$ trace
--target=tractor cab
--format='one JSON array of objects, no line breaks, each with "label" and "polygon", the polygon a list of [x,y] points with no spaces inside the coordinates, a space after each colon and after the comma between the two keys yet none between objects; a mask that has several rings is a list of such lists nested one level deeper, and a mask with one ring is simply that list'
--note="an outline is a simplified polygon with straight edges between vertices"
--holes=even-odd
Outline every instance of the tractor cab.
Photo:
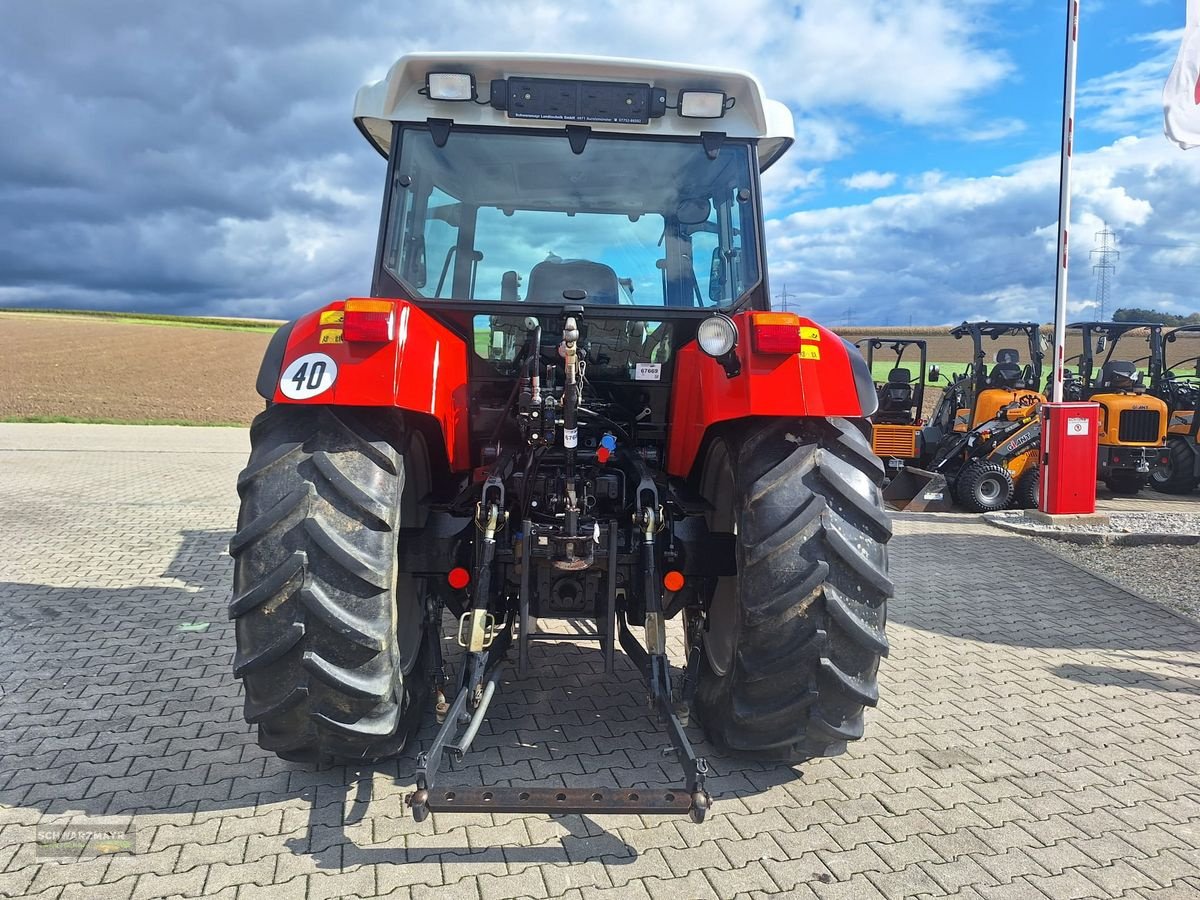
[{"label": "tractor cab", "polygon": [[[920,431],[923,425],[927,356],[927,342],[919,339],[891,339],[869,336],[855,343],[865,354],[868,366],[872,373],[878,398],[878,409],[872,418],[872,448],[889,469],[900,469],[921,455]],[[884,357],[882,379],[874,377],[879,356]]]},{"label": "tractor cab", "polygon": [[1114,493],[1135,494],[1150,480],[1152,471],[1164,463],[1166,456],[1165,442],[1168,420],[1168,405],[1151,389],[1164,383],[1164,354],[1163,325],[1155,323],[1114,322],[1077,322],[1068,326],[1068,331],[1078,332],[1081,352],[1066,361],[1068,367],[1075,362],[1074,377],[1064,383],[1064,397],[1098,403],[1101,409],[1098,436],[1098,475]]}]

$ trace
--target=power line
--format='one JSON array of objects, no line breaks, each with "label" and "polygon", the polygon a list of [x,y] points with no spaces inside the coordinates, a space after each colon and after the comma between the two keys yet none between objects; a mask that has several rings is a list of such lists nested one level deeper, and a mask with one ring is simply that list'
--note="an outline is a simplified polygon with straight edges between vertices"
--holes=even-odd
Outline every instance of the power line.
[{"label": "power line", "polygon": [[788,311],[788,298],[795,295],[789,294],[787,284],[784,283],[781,291],[777,293],[776,297],[781,301],[781,311],[786,312]]},{"label": "power line", "polygon": [[1094,235],[1099,246],[1091,251],[1091,257],[1098,261],[1092,266],[1096,284],[1096,300],[1099,307],[1099,321],[1107,321],[1106,308],[1110,299],[1111,280],[1115,273],[1115,262],[1121,255],[1115,248],[1115,234],[1106,228]]}]

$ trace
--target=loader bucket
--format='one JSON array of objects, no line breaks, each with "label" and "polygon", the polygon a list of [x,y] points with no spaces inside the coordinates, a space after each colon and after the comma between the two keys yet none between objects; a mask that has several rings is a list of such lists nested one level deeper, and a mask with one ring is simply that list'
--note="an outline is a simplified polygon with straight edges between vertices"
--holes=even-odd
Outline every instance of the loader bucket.
[{"label": "loader bucket", "polygon": [[909,466],[897,472],[883,491],[883,497],[887,504],[894,509],[918,512],[924,511],[933,512],[950,511],[954,506],[946,478],[943,474]]}]

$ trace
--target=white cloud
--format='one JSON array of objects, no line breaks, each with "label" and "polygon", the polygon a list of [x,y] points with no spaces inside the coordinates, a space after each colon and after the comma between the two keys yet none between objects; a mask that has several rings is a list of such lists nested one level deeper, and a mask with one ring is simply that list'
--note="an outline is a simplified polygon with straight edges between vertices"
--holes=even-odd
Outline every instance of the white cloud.
[{"label": "white cloud", "polygon": [[866,191],[886,189],[894,184],[897,178],[896,173],[867,170],[842,179],[841,183],[850,190],[862,190]]},{"label": "white cloud", "polygon": [[1081,125],[1115,134],[1149,134],[1162,130],[1162,92],[1183,35],[1183,29],[1135,35],[1132,41],[1155,45],[1159,49],[1152,58],[1141,61],[1130,67],[1087,80],[1078,87],[1077,101],[1079,111],[1077,118]]},{"label": "white cloud", "polygon": [[[863,205],[797,212],[767,223],[772,280],[777,285],[786,282],[808,314],[832,322],[844,321],[846,308],[853,308],[855,324],[902,322],[912,315],[917,322],[951,322],[973,317],[1050,319],[1052,313],[1059,160],[1049,157],[1026,163],[1005,174],[982,178],[929,178],[923,190],[878,198]],[[1075,305],[1092,299],[1091,251],[1093,234],[1106,225],[1116,233],[1121,252],[1113,300],[1115,306],[1138,306],[1189,312],[1198,307],[1194,287],[1200,252],[1200,208],[1193,200],[1200,188],[1200,165],[1160,137],[1151,139],[1126,138],[1098,151],[1077,155],[1073,202],[1070,297]]]},{"label": "white cloud", "polygon": [[960,139],[970,142],[984,142],[1001,140],[1022,133],[1027,129],[1027,125],[1023,120],[1016,118],[999,118],[973,128],[963,128],[958,135]]},{"label": "white cloud", "polygon": [[21,291],[33,302],[50,290],[65,303],[174,311],[244,311],[262,315],[296,313],[319,299],[364,292],[369,282],[383,166],[348,123],[353,93],[360,84],[380,78],[399,54],[408,50],[470,48],[651,57],[749,69],[760,76],[769,92],[798,110],[796,146],[767,176],[767,212],[808,199],[823,184],[822,164],[847,154],[858,135],[849,119],[863,111],[907,123],[955,123],[968,103],[997,85],[1011,70],[1004,53],[989,46],[988,0],[862,0],[851,5],[837,0],[668,0],[651,8],[633,0],[599,0],[592,4],[497,0],[483,16],[474,0],[397,6],[377,0],[356,4],[318,4],[299,17],[286,0],[257,0],[252,4],[143,4],[117,0],[107,4],[25,4],[0,36],[0,107],[31,127],[8,131],[0,145],[0,173],[8,215],[0,223],[0,289]]}]

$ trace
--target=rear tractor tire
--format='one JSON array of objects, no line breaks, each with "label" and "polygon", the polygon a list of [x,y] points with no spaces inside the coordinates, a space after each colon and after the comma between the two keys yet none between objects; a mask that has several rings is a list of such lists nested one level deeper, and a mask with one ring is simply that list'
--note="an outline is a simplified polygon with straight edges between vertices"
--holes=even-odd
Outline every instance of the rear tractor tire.
[{"label": "rear tractor tire", "polygon": [[398,531],[403,491],[419,489],[405,480],[427,457],[416,433],[398,442],[381,439],[364,415],[336,408],[277,404],[265,410],[251,424],[251,459],[237,481],[241,501],[238,528],[229,545],[235,565],[230,617],[237,623],[234,674],[244,683],[246,721],[257,725],[259,745],[286,759],[316,762],[381,759],[401,752],[419,727],[428,695],[422,598],[417,580],[397,571]]},{"label": "rear tractor tire", "polygon": [[695,710],[710,740],[724,751],[791,763],[840,753],[863,734],[864,708],[878,703],[877,668],[888,647],[885,632],[887,598],[892,595],[886,547],[892,531],[879,488],[884,469],[856,424],[844,419],[792,419],[749,422],[723,432],[709,447],[701,475],[701,491],[710,504],[709,529],[736,534],[737,575],[717,579],[703,638]]},{"label": "rear tractor tire", "polygon": [[956,482],[956,495],[961,505],[969,511],[980,513],[1002,510],[1008,507],[1014,496],[1014,486],[1011,474],[1003,465],[986,460],[973,460],[965,465],[958,475]]},{"label": "rear tractor tire", "polygon": [[1151,472],[1150,485],[1155,491],[1171,494],[1187,494],[1200,485],[1200,478],[1196,476],[1195,454],[1189,438],[1173,436],[1168,438],[1167,449],[1169,456],[1169,465],[1156,468]]}]

